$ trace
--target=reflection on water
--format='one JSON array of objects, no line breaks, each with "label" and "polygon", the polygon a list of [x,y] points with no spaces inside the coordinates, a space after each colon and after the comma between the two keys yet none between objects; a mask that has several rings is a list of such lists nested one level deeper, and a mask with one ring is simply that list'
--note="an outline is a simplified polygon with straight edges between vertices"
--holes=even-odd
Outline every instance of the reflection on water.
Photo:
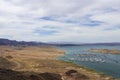
[{"label": "reflection on water", "polygon": [[120,46],[103,46],[101,45],[97,46],[72,46],[58,47],[67,51],[65,56],[60,58],[61,59],[67,61],[71,61],[76,64],[79,65],[83,65],[89,68],[95,69],[97,71],[103,72],[108,75],[118,78],[120,78],[120,55],[116,54],[112,55],[114,54],[106,54],[98,53],[88,52],[88,50],[93,49],[116,49],[120,50]]}]

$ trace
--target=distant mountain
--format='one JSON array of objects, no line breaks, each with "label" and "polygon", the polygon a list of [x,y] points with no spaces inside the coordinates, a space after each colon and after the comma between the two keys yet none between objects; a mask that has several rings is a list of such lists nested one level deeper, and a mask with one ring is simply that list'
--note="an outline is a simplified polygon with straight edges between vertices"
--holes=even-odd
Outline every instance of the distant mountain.
[{"label": "distant mountain", "polygon": [[106,45],[111,46],[120,45],[120,42],[113,42],[109,43],[91,43],[81,44],[84,45]]},{"label": "distant mountain", "polygon": [[80,43],[82,44],[78,43],[79,44],[75,43],[56,43],[52,45],[61,46],[86,46],[99,45],[104,45],[113,46],[120,45],[120,43],[114,43],[116,42],[112,43]]},{"label": "distant mountain", "polygon": [[17,46],[21,46],[19,45],[26,46],[35,46],[44,45],[48,45],[48,44],[40,42],[32,42],[20,41],[13,40],[5,39],[0,39],[0,45],[4,45]]},{"label": "distant mountain", "polygon": [[20,45],[25,46],[42,46],[46,45],[59,46],[83,46],[87,45],[85,46],[98,45],[107,45],[111,46],[120,45],[120,42],[116,43],[118,42],[106,43],[80,43],[82,44],[78,43],[79,44],[75,43],[59,43],[55,42],[57,43],[51,43],[53,42],[49,43],[37,42],[30,41],[32,42],[23,41],[19,41],[6,39],[0,38],[0,45],[4,45],[17,46],[22,46]]}]

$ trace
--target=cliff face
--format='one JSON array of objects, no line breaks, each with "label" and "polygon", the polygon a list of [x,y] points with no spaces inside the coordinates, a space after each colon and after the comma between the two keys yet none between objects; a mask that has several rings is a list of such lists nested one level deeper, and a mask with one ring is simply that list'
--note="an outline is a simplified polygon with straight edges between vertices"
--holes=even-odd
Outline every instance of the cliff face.
[{"label": "cliff face", "polygon": [[120,54],[120,50],[110,49],[112,50],[108,49],[92,49],[87,51],[91,52],[95,52],[99,53],[112,54]]}]

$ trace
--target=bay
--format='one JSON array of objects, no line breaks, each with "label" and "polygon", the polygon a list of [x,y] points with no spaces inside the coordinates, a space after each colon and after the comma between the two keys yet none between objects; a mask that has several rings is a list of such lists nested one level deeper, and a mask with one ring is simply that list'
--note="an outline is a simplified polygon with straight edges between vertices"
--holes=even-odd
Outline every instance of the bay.
[{"label": "bay", "polygon": [[88,52],[88,50],[93,49],[115,49],[120,50],[120,46],[115,46],[99,45],[88,45],[83,46],[65,46],[57,47],[63,50],[66,50],[66,54],[62,57],[58,58],[61,60],[68,61],[66,62],[71,62],[73,63],[81,66],[81,65],[86,67],[97,71],[113,77],[116,78],[120,78],[120,55],[118,54],[106,54],[100,53]]}]

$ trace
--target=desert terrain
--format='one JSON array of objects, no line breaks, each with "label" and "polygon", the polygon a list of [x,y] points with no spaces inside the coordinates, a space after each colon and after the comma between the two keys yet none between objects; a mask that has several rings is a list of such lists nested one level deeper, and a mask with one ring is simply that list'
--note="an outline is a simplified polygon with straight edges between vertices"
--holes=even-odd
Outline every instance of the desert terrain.
[{"label": "desert terrain", "polygon": [[57,47],[45,46],[10,46],[0,46],[0,80],[114,80],[114,78],[106,76],[101,73],[97,73],[97,72],[84,68],[81,64],[81,66],[77,66],[77,65],[71,63],[58,60],[57,58],[61,56],[64,56],[65,52],[65,51],[55,48]]}]

